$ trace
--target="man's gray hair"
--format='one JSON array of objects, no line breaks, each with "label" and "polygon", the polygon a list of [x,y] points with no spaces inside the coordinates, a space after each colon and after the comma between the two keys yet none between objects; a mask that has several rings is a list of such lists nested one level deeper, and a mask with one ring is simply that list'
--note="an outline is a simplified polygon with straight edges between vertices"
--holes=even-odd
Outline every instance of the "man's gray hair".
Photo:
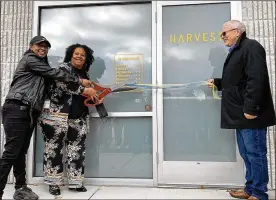
[{"label": "man's gray hair", "polygon": [[241,32],[242,33],[246,31],[246,27],[245,27],[244,23],[240,22],[242,21],[236,20],[231,20],[225,23],[226,24],[230,24],[232,28],[234,28],[240,30]]}]

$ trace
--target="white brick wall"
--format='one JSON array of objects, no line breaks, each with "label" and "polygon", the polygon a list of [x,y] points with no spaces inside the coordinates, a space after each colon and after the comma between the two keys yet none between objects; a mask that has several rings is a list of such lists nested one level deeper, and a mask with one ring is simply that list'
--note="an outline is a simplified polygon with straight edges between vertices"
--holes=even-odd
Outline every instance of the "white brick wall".
[{"label": "white brick wall", "polygon": [[[1,1],[1,53],[0,57],[1,69],[1,105],[2,105],[10,84],[13,72],[19,59],[23,53],[28,47],[28,43],[32,35],[32,21],[33,1]],[[275,89],[275,13],[275,1],[244,1],[242,4],[242,8],[243,22],[247,25],[248,38],[254,38],[262,44],[266,50],[267,54],[267,61],[270,74],[271,86],[275,103],[276,92]],[[268,145],[269,154],[268,152],[270,175],[270,188],[275,189],[275,133],[275,127],[271,127],[269,130]],[[1,126],[0,149],[0,156],[3,149],[3,142],[4,140],[3,129]],[[10,182],[14,179],[10,176]]]},{"label": "white brick wall", "polygon": [[[248,37],[258,40],[264,47],[266,51],[267,55],[267,62],[273,96],[274,104],[276,99],[275,100],[276,95],[275,90],[275,80],[276,76],[275,71],[275,1],[242,1],[242,12],[243,20],[246,25],[247,29]],[[269,164],[270,182],[269,187],[275,189],[275,132],[275,126],[269,128],[268,139],[268,158]]]},{"label": "white brick wall", "polygon": [[[28,43],[31,38],[32,34],[32,17],[33,1],[1,1],[1,47],[0,51],[1,77],[1,105],[2,105],[9,88],[13,73],[19,59],[25,50],[26,51],[28,48]],[[0,155],[2,154],[4,143],[3,127],[1,123],[0,148]],[[9,182],[13,181],[12,172],[9,178]]]}]

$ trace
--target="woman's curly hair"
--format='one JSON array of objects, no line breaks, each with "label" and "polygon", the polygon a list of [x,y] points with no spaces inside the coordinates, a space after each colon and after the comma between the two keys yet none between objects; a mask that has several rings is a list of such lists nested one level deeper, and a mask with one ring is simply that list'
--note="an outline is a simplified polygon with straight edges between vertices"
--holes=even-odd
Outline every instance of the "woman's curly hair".
[{"label": "woman's curly hair", "polygon": [[93,55],[94,51],[90,48],[88,46],[77,43],[71,45],[66,48],[65,57],[63,62],[67,62],[66,63],[70,62],[74,52],[76,48],[83,48],[86,54],[85,68],[86,72],[88,72],[90,67],[94,61],[95,59]]}]

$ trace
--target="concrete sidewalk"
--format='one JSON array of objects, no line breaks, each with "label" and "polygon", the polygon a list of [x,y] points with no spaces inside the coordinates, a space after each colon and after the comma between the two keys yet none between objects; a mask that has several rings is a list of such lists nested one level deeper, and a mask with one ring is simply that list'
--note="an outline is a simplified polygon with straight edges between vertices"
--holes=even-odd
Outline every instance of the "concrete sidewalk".
[{"label": "concrete sidewalk", "polygon": [[[98,199],[235,199],[230,196],[226,190],[206,189],[176,189],[166,188],[132,187],[125,187],[93,186],[87,186],[88,191],[84,193],[79,193],[70,191],[65,187],[61,187],[61,196],[56,196],[50,195],[48,191],[48,187],[41,185],[33,186],[35,185],[30,185],[34,192],[38,193],[40,200],[61,199]],[[14,191],[13,185],[7,185],[3,199],[8,200],[12,199]],[[275,199],[275,190],[269,192],[270,199]]]}]

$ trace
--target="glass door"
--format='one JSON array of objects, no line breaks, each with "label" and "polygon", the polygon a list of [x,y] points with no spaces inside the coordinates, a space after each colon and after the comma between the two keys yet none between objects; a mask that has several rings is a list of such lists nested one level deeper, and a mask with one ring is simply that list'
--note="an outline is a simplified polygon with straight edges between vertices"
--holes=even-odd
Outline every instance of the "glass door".
[{"label": "glass door", "polygon": [[[89,72],[90,80],[107,86],[118,83],[129,79],[129,73],[136,77],[137,84],[156,84],[156,40],[151,39],[156,36],[156,25],[155,20],[156,2],[143,2],[85,1],[64,1],[50,2],[35,1],[34,8],[36,14],[33,18],[39,23],[34,25],[34,34],[39,33],[51,41],[52,47],[49,53],[49,63],[54,67],[63,61],[65,50],[69,45],[77,43],[88,45],[94,50],[95,61],[91,66]],[[136,89],[138,90],[110,94],[105,99],[105,104],[109,117],[103,123],[94,107],[90,108],[89,130],[86,140],[85,178],[88,184],[105,185],[152,185],[157,171],[156,158],[156,91],[149,89]],[[35,146],[30,152],[35,156],[33,169],[29,170],[29,183],[41,183],[43,175],[43,155],[44,143],[39,127],[35,139]]]},{"label": "glass door", "polygon": [[184,87],[173,89],[158,89],[157,94],[158,140],[158,184],[207,185],[242,185],[244,181],[244,170],[242,161],[238,153],[236,142],[235,130],[226,130],[220,129],[220,99],[214,98],[212,90],[202,83],[212,77],[221,77],[223,64],[228,52],[220,38],[220,33],[223,23],[231,19],[238,19],[239,7],[239,2],[214,2],[165,1],[157,3],[157,76],[158,84],[188,84]]}]

